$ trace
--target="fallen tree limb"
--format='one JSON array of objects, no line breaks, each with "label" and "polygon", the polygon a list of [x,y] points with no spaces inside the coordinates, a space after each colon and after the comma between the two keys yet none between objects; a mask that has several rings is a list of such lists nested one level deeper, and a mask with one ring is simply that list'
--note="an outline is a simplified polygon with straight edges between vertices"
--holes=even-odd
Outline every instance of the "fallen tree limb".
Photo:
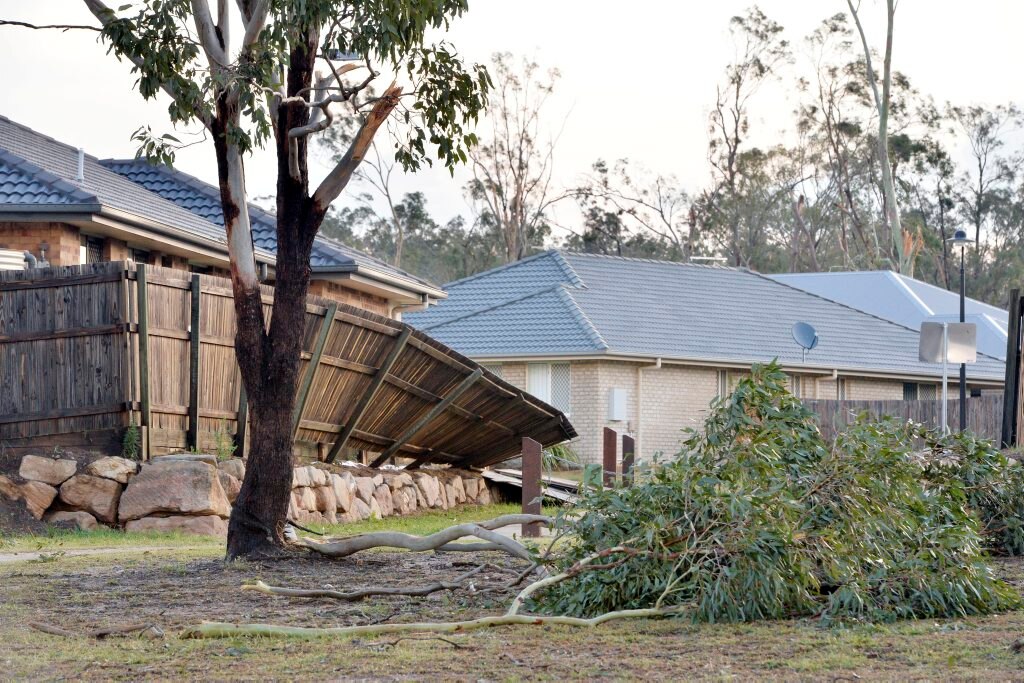
[{"label": "fallen tree limb", "polygon": [[152,630],[154,636],[162,636],[163,632],[153,624],[141,623],[107,627],[78,633],[56,626],[40,622],[30,622],[29,626],[34,629],[48,634],[71,638],[76,638],[84,636],[101,639],[111,635],[128,634]]},{"label": "fallen tree limb", "polygon": [[461,538],[473,536],[497,547],[514,556],[532,562],[530,551],[521,543],[497,533],[493,530],[507,526],[536,522],[548,525],[553,524],[553,518],[541,515],[513,514],[478,523],[468,523],[456,525],[427,536],[415,536],[398,532],[376,532],[343,538],[319,540],[300,537],[296,544],[332,557],[345,557],[370,548],[385,547],[399,548],[417,552],[433,550],[446,546]]},{"label": "fallen tree limb", "polygon": [[340,601],[353,602],[362,600],[368,597],[381,595],[421,597],[443,590],[456,590],[463,587],[466,581],[489,566],[485,564],[476,567],[472,570],[461,575],[452,581],[440,581],[416,588],[369,588],[346,592],[326,589],[300,589],[270,586],[262,581],[258,581],[254,584],[247,584],[242,586],[242,590],[255,591],[271,595],[306,598],[327,598]]},{"label": "fallen tree limb", "polygon": [[683,613],[687,608],[683,606],[624,610],[606,613],[590,619],[564,616],[539,616],[515,614],[508,614],[454,622],[396,623],[359,626],[317,628],[262,624],[236,624],[216,622],[205,622],[183,633],[183,638],[218,638],[244,636],[286,637],[299,638],[342,637],[362,635],[420,632],[433,633],[455,633],[506,625],[562,625],[578,627],[593,627],[612,620],[644,618],[663,618]]}]

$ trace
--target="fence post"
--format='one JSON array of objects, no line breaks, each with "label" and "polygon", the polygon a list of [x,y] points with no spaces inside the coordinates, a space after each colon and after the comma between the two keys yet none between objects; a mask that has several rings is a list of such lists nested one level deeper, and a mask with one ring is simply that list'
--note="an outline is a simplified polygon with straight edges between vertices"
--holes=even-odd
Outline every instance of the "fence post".
[{"label": "fence post", "polygon": [[298,391],[293,417],[293,441],[298,429],[309,393],[323,354],[324,349],[334,322],[337,309],[337,303],[333,303],[328,306],[312,351],[310,360]]},{"label": "fence post", "polygon": [[603,483],[606,488],[611,488],[615,486],[617,473],[617,433],[612,428],[603,427],[603,461],[602,465],[603,475]]},{"label": "fence post", "polygon": [[137,266],[137,284],[138,294],[137,298],[138,314],[140,402],[140,410],[141,454],[143,460],[148,460],[150,456],[150,438],[151,416],[149,373],[148,302],[148,298],[146,274],[146,264],[140,263]]},{"label": "fence post", "polygon": [[1021,323],[1022,314],[1020,289],[1014,288],[1010,293],[1007,350],[1005,369],[1003,412],[1000,441],[1003,448],[1010,448],[1016,446],[1016,434],[1019,428],[1017,424],[1018,402],[1020,393],[1019,388],[1021,373]]},{"label": "fence post", "polygon": [[630,486],[635,483],[634,467],[635,449],[635,438],[627,434],[623,434],[622,439],[622,483],[623,487]]},{"label": "fence post", "polygon": [[199,400],[200,355],[201,343],[200,333],[201,315],[201,286],[199,274],[193,274],[191,278],[191,288],[190,354],[188,425],[187,442],[188,449],[198,450],[199,426]]},{"label": "fence post", "polygon": [[[540,443],[526,436],[522,441],[522,513],[540,515],[542,510],[541,499],[541,457],[542,447]],[[541,528],[539,523],[522,524],[522,537],[527,538],[535,538],[541,536]]]}]

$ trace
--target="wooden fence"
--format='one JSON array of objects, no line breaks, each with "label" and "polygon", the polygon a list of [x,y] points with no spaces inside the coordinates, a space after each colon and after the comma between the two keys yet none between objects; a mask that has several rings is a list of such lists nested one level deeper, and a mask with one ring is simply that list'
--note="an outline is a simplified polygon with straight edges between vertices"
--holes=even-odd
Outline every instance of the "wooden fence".
[{"label": "wooden fence", "polygon": [[[0,272],[0,445],[10,450],[69,445],[115,450],[130,420],[140,426],[146,456],[193,448],[211,450],[219,439],[234,439],[244,450],[247,406],[234,353],[234,311],[230,280],[128,262],[107,262],[79,266]],[[307,307],[303,350],[293,423],[297,441],[317,444],[330,459],[354,449],[414,459],[415,463],[442,462],[481,467],[516,455],[524,435],[550,446],[576,435],[562,413],[485,371],[470,360],[402,323],[320,297],[310,297]],[[273,288],[264,286],[264,305],[269,319]]]},{"label": "wooden fence", "polygon": [[[804,401],[805,405],[819,415],[822,432],[827,438],[831,438],[860,414],[866,412],[873,416],[890,416],[922,423],[937,428],[941,423],[941,400],[839,400],[811,399]],[[1001,435],[1003,415],[1003,395],[986,394],[978,397],[967,397],[967,413],[968,429],[980,437],[998,442]],[[959,426],[959,398],[948,400],[947,419],[950,428],[956,430]]]}]

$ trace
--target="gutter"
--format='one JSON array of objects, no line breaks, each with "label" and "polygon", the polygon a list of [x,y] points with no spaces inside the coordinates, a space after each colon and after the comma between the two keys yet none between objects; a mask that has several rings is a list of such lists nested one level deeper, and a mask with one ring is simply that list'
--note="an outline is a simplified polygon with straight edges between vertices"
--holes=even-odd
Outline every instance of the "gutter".
[{"label": "gutter", "polygon": [[321,275],[338,274],[355,274],[373,279],[419,294],[423,294],[436,299],[445,299],[448,295],[444,290],[411,280],[397,276],[375,269],[354,264],[350,266],[341,265],[337,266],[320,266],[311,268],[312,273]]}]

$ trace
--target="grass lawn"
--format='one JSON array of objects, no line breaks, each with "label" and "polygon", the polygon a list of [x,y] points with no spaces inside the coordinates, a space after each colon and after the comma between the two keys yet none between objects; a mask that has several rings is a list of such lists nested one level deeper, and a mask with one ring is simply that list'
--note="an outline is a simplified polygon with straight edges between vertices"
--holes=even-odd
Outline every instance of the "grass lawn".
[{"label": "grass lawn", "polygon": [[[221,544],[185,536],[130,535],[102,532],[16,538],[0,554],[16,547],[33,550],[39,542],[55,552],[44,561],[0,563],[0,679],[267,679],[302,680],[356,677],[479,680],[630,678],[693,679],[952,679],[1001,680],[1024,678],[1024,657],[1010,646],[1024,634],[1024,612],[969,619],[826,628],[810,620],[724,625],[695,625],[682,620],[617,622],[586,630],[563,627],[507,627],[437,638],[380,636],[337,640],[280,640],[261,638],[194,640],[179,638],[181,631],[203,620],[319,626],[398,621],[459,619],[502,612],[511,594],[435,593],[424,598],[378,597],[357,603],[280,598],[239,590],[240,584],[257,579],[284,586],[351,588],[373,585],[416,585],[453,578],[481,560],[477,555],[377,551],[339,560],[300,556],[277,562],[223,564]],[[484,519],[515,510],[509,506],[495,506],[330,529],[335,534],[386,528],[424,534],[466,519]],[[76,632],[112,625],[140,622],[156,624],[166,635],[157,639],[126,636],[64,638],[31,629],[30,622],[43,622]],[[524,565],[520,561],[489,553],[486,560],[496,565],[473,578],[478,585],[503,583]],[[127,542],[161,547],[148,552],[82,556],[60,555],[59,550],[116,547]],[[1024,590],[1024,561],[999,560],[998,573]]]}]

